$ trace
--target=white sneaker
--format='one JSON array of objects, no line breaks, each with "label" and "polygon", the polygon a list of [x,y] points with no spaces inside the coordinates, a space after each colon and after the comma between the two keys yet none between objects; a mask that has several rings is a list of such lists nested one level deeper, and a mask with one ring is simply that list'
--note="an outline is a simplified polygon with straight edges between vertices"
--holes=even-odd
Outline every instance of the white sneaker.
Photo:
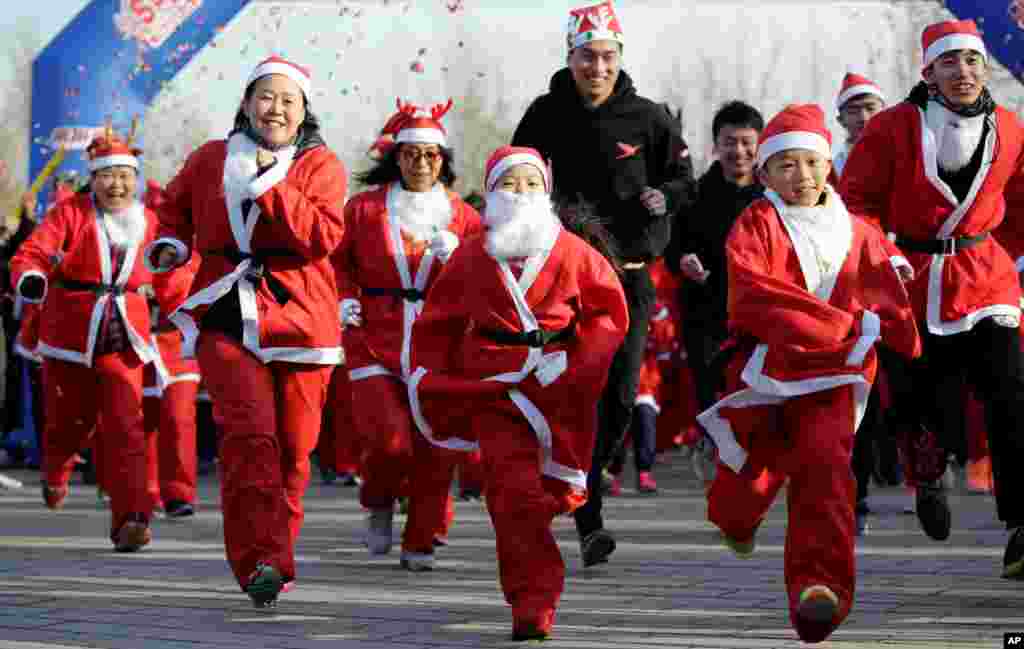
[{"label": "white sneaker", "polygon": [[388,509],[371,510],[367,520],[367,529],[365,543],[372,555],[389,554],[392,544],[392,529],[393,509]]},{"label": "white sneaker", "polygon": [[942,477],[943,486],[949,491],[954,491],[960,483],[959,467],[954,456],[950,455],[947,459],[947,464],[946,469]]},{"label": "white sneaker", "polygon": [[407,552],[403,550],[401,554],[400,565],[407,570],[413,572],[419,572],[432,571],[434,567],[434,554],[417,553]]}]

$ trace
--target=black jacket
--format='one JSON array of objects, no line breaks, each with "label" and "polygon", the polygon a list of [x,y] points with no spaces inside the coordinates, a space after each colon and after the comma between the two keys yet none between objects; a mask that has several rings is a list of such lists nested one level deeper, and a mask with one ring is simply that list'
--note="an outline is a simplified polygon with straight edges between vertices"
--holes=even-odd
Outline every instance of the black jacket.
[{"label": "black jacket", "polygon": [[[549,93],[538,97],[530,106],[514,133],[512,145],[534,147],[552,164],[556,198],[573,201],[579,195],[596,206],[598,213],[608,221],[608,228],[621,258],[627,261],[647,261],[661,256],[670,239],[671,223],[676,212],[691,201],[695,185],[690,157],[679,124],[666,107],[638,95],[628,74],[621,71],[611,97],[595,109],[584,105],[568,67],[552,76]],[[652,217],[637,198],[645,186],[661,189],[669,206],[665,217]]]},{"label": "black jacket", "polygon": [[725,335],[727,318],[727,277],[725,243],[734,223],[745,208],[764,194],[764,188],[758,182],[742,188],[726,180],[720,163],[716,161],[699,180],[696,200],[691,207],[677,216],[678,226],[673,233],[673,238],[665,253],[666,264],[672,272],[679,274],[679,260],[685,254],[696,254],[709,274],[706,284],[700,284],[684,278],[681,290],[685,317],[688,322]]}]

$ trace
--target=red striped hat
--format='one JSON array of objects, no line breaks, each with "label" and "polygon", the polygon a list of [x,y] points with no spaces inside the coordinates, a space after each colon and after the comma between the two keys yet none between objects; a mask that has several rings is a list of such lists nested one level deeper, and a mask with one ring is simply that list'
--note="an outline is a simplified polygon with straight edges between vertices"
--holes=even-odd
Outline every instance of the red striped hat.
[{"label": "red striped hat", "polygon": [[539,152],[535,149],[527,147],[518,147],[505,145],[496,150],[487,161],[485,171],[486,177],[485,186],[487,192],[493,191],[495,186],[506,171],[515,166],[522,164],[527,164],[533,166],[539,170],[544,180],[546,192],[551,193],[551,183],[549,178],[548,169]]},{"label": "red striped hat", "polygon": [[308,99],[311,92],[311,72],[309,68],[287,60],[281,57],[274,55],[257,65],[246,82],[246,89],[258,79],[271,74],[279,74],[287,77],[298,85]]},{"label": "red striped hat", "polygon": [[792,149],[802,149],[817,152],[828,159],[832,158],[832,136],[825,124],[825,118],[823,110],[817,104],[789,105],[769,121],[761,135],[761,142],[758,149],[758,165],[762,166],[773,154]]},{"label": "red striped hat", "polygon": [[922,32],[923,67],[927,67],[946,52],[957,50],[975,50],[987,59],[987,51],[981,35],[974,20],[969,19],[958,21],[946,21],[930,25]]},{"label": "red striped hat", "polygon": [[841,89],[836,102],[837,109],[841,109],[844,104],[853,98],[862,95],[872,95],[877,97],[883,102],[885,102],[885,97],[878,85],[866,77],[853,73],[847,73],[843,80]]}]

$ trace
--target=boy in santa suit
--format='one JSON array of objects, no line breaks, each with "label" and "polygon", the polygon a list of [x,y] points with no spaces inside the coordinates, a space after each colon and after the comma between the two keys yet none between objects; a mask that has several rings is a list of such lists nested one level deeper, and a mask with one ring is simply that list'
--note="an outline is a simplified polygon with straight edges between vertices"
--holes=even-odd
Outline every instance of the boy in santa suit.
[{"label": "boy in santa suit", "polygon": [[788,518],[785,557],[785,577],[792,624],[804,642],[821,642],[847,617],[854,600],[854,511],[855,481],[849,466],[854,438],[877,367],[876,342],[907,355],[920,354],[920,340],[897,267],[908,274],[907,263],[876,228],[850,214],[826,180],[830,172],[831,142],[822,111],[817,105],[789,106],[767,124],[758,154],[761,180],[770,190],[740,215],[727,241],[730,344],[736,349],[726,368],[726,396],[698,418],[718,446],[720,465],[708,495],[708,519],[722,530],[727,545],[742,557],[753,552],[756,532],[787,477]]},{"label": "boy in santa suit", "polygon": [[310,475],[310,454],[316,446],[331,372],[343,358],[337,316],[337,289],[329,258],[342,238],[347,175],[343,164],[324,142],[317,119],[310,106],[311,78],[309,69],[276,56],[259,63],[246,81],[229,137],[210,141],[194,151],[167,187],[159,213],[161,237],[147,251],[146,260],[161,273],[186,264],[194,249],[202,255],[187,299],[169,317],[184,335],[183,357],[196,357],[220,427],[221,495],[227,556],[236,580],[257,607],[271,606],[296,577],[295,547],[304,518],[303,497]]},{"label": "boy in santa suit", "polygon": [[841,177],[848,157],[870,119],[885,107],[885,98],[880,88],[868,78],[851,72],[844,76],[836,103],[838,115],[837,120],[846,132],[844,147],[833,156],[833,169],[837,177]]},{"label": "boy in santa suit", "polygon": [[564,583],[564,564],[550,525],[555,516],[575,510],[585,499],[597,423],[597,403],[606,382],[608,369],[628,327],[628,311],[621,285],[611,264],[585,241],[563,229],[551,206],[549,170],[535,149],[502,146],[486,162],[485,234],[463,242],[435,283],[427,305],[414,326],[408,390],[413,416],[421,433],[437,445],[463,450],[480,449],[485,470],[487,507],[496,532],[501,587],[512,609],[514,638],[522,640],[548,637]]},{"label": "boy in santa suit", "polygon": [[[895,236],[895,242],[915,267],[915,278],[907,287],[923,333],[924,355],[906,369],[908,377],[900,381],[890,373],[894,409],[914,439],[906,446],[913,451],[906,468],[917,486],[916,509],[922,528],[932,539],[945,540],[951,532],[951,513],[942,479],[948,451],[963,444],[962,382],[965,376],[986,406],[999,518],[1010,532],[1003,563],[1004,577],[1024,577],[1024,473],[1015,466],[1024,456],[1024,438],[1016,432],[1024,409],[1024,381],[1019,350],[1020,288],[1015,260],[1024,250],[1011,256],[991,232],[1003,222],[1008,186],[1019,192],[1024,165],[1024,129],[1014,113],[996,105],[986,87],[990,71],[985,45],[973,20],[940,22],[925,28],[922,37],[924,81],[914,88],[907,100],[873,117],[846,166],[840,189],[851,211],[864,216]],[[1006,224],[1007,228],[1021,229],[1020,218]]]},{"label": "boy in santa suit", "polygon": [[146,294],[152,276],[142,262],[142,248],[152,239],[154,218],[136,197],[139,151],[109,130],[92,142],[87,150],[91,175],[91,190],[57,204],[26,241],[11,262],[12,281],[20,298],[29,303],[43,303],[37,351],[44,359],[46,423],[42,493],[47,507],[58,510],[66,498],[77,451],[84,447],[101,411],[103,424],[100,429],[111,498],[111,538],[117,551],[135,551],[150,542],[150,504],[146,489],[145,443],[142,416],[142,367],[153,359],[147,340],[150,324]]},{"label": "boy in santa suit", "polygon": [[359,501],[369,512],[365,542],[371,554],[386,554],[391,550],[393,512],[405,481],[409,481],[409,502],[400,565],[414,572],[433,569],[435,534],[443,528],[457,455],[432,446],[415,431],[403,381],[410,373],[409,358],[412,328],[439,273],[462,240],[480,230],[480,215],[449,188],[455,180],[453,157],[441,119],[453,104],[434,106],[429,112],[399,101],[399,111],[384,127],[395,139],[385,147],[377,165],[361,177],[363,184],[374,187],[353,197],[345,209],[345,235],[332,259],[340,292],[340,314],[343,324],[355,430],[362,451],[363,482]]}]

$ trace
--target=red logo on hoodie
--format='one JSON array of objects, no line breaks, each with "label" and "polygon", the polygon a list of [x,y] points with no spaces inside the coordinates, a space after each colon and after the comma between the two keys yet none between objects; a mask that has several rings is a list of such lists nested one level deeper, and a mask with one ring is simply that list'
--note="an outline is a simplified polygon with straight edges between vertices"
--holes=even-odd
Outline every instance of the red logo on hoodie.
[{"label": "red logo on hoodie", "polygon": [[643,145],[632,145],[621,142],[617,142],[619,153],[615,158],[618,160],[629,158],[637,154],[641,149]]}]

